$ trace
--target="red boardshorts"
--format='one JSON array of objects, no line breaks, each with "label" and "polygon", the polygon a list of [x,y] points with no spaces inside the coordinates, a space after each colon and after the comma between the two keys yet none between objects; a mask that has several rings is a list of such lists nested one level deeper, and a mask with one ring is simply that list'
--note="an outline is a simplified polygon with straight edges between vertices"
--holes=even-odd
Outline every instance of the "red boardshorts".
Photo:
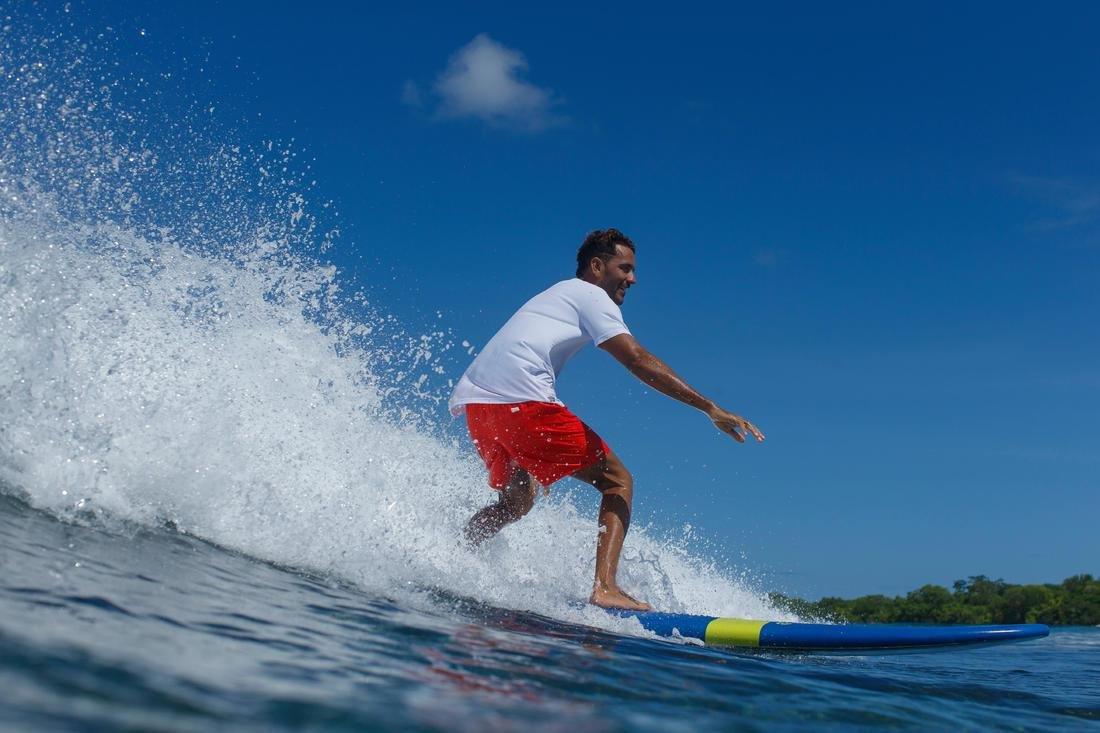
[{"label": "red boardshorts", "polygon": [[526,470],[544,487],[600,461],[611,450],[605,441],[562,404],[530,401],[512,404],[466,404],[467,427],[478,451],[489,471],[489,485],[496,489],[504,488],[517,467]]}]

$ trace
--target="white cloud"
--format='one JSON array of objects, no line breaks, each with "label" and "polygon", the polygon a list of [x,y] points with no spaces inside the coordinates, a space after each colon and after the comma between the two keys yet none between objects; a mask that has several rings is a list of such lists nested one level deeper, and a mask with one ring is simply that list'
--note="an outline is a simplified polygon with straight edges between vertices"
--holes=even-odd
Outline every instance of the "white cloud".
[{"label": "white cloud", "polygon": [[[564,123],[565,119],[553,113],[557,102],[549,90],[537,86],[521,78],[529,66],[522,52],[501,45],[485,34],[479,34],[471,42],[454,53],[443,72],[438,76],[433,88],[437,104],[435,112],[438,117],[450,119],[473,118],[491,125],[535,132]],[[407,82],[403,96],[404,102],[417,106],[423,100],[414,82]]]}]

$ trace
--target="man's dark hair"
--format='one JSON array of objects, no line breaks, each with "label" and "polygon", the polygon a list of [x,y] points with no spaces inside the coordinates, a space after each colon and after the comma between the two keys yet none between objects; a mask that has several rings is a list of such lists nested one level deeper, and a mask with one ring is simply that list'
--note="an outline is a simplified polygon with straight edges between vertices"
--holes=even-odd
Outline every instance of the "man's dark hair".
[{"label": "man's dark hair", "polygon": [[616,246],[620,244],[636,252],[635,247],[630,238],[615,228],[611,228],[604,230],[594,230],[587,235],[577,253],[577,269],[576,276],[581,277],[587,270],[592,257],[598,257],[606,263],[611,258],[616,254]]}]

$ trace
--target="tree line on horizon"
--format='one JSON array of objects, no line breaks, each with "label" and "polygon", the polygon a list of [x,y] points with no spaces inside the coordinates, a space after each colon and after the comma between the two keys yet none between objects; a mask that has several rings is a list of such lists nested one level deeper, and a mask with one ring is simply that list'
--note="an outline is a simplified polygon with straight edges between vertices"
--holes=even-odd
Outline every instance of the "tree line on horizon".
[{"label": "tree line on horizon", "polygon": [[768,594],[774,604],[801,617],[840,622],[877,623],[995,624],[1040,623],[1051,625],[1100,625],[1100,581],[1088,573],[1068,577],[1059,584],[1018,585],[980,575],[955,581],[951,590],[939,585],[927,584],[902,596],[890,597],[878,594],[849,599],[825,597],[818,601],[810,601],[777,593]]}]

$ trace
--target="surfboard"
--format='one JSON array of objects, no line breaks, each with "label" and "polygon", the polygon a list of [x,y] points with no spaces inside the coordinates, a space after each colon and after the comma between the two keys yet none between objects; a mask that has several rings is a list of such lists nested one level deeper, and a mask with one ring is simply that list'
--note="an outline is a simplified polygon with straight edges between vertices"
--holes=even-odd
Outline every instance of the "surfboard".
[{"label": "surfboard", "polygon": [[662,636],[678,636],[699,639],[708,645],[813,652],[862,652],[948,649],[1022,641],[1046,637],[1050,628],[1041,624],[985,625],[820,624],[754,620],[657,612],[609,611],[615,615],[637,619],[645,629]]}]

